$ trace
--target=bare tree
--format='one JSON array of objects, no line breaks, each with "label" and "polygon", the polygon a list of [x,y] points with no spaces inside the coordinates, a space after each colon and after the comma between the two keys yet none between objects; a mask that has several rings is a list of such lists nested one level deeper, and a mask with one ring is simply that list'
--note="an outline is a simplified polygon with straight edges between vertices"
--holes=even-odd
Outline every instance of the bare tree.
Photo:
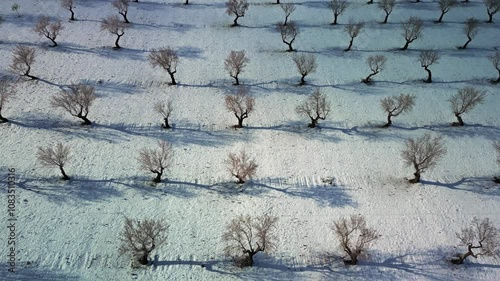
[{"label": "bare tree", "polygon": [[32,79],[38,79],[38,78],[30,74],[32,64],[35,62],[35,58],[36,56],[35,52],[35,48],[30,47],[25,45],[16,45],[13,51],[13,59],[12,63],[10,67],[11,72],[16,73],[23,73],[20,75],[28,77]]},{"label": "bare tree", "polygon": [[456,0],[437,0],[438,4],[441,11],[441,14],[439,18],[436,22],[438,23],[442,22],[443,17],[451,8],[455,7],[458,3],[458,1]]},{"label": "bare tree", "polygon": [[478,20],[474,18],[468,18],[465,23],[463,30],[468,39],[468,41],[462,46],[458,48],[461,49],[466,49],[468,44],[469,44],[476,35],[478,31],[479,25],[479,20]]},{"label": "bare tree", "polygon": [[113,0],[111,4],[114,7],[117,9],[119,14],[122,15],[123,18],[125,23],[130,23],[127,17],[130,0]]},{"label": "bare tree", "polygon": [[326,99],[326,95],[322,93],[319,89],[316,89],[303,103],[296,107],[296,111],[299,115],[304,116],[308,116],[312,122],[307,126],[310,128],[315,128],[319,120],[325,120],[330,112],[331,108],[331,103]]},{"label": "bare tree", "polygon": [[[495,141],[493,145],[497,155],[497,162],[500,166],[500,141]],[[500,176],[498,177],[494,177],[494,182],[496,183],[500,183]]]},{"label": "bare tree", "polygon": [[468,112],[474,108],[478,104],[482,103],[486,95],[486,92],[473,88],[475,87],[467,86],[466,87],[459,89],[457,94],[451,97],[449,100],[453,112],[458,121],[451,124],[454,126],[464,126],[464,123],[461,117],[462,114]]},{"label": "bare tree", "polygon": [[74,1],[75,0],[60,0],[60,3],[63,8],[68,10],[71,14],[70,20],[75,20],[74,13],[73,9],[75,8]]},{"label": "bare tree", "polygon": [[345,32],[351,37],[349,45],[344,51],[350,51],[353,44],[353,40],[357,37],[364,26],[364,22],[355,22],[352,20],[350,20],[348,24],[344,27],[344,32]]},{"label": "bare tree", "polygon": [[488,23],[492,23],[493,21],[493,17],[499,10],[500,12],[500,0],[483,0],[484,3],[486,7],[488,16]]},{"label": "bare tree", "polygon": [[[280,5],[285,14],[285,19],[283,25],[286,26],[287,24],[288,19],[290,15],[294,12],[296,8],[294,4],[292,3],[285,3]],[[278,2],[277,4],[279,4]]]},{"label": "bare tree", "polygon": [[295,51],[292,46],[293,43],[295,39],[298,34],[298,28],[293,21],[291,21],[285,26],[278,23],[277,26],[277,30],[280,32],[283,43],[287,44],[288,46],[288,52]]},{"label": "bare tree", "polygon": [[305,78],[308,74],[313,73],[316,71],[317,65],[316,60],[316,56],[313,54],[302,54],[300,55],[295,55],[292,57],[297,69],[301,76],[301,80],[299,85],[305,85],[306,83]]},{"label": "bare tree", "polygon": [[189,4],[189,0],[185,0],[185,3],[183,4],[188,5]]},{"label": "bare tree", "polygon": [[401,154],[406,166],[411,166],[415,169],[414,178],[409,180],[410,183],[416,183],[420,182],[420,178],[422,173],[431,168],[443,157],[446,152],[441,136],[432,138],[430,134],[426,133],[421,137],[416,139],[410,138],[405,142],[405,149],[401,153]]},{"label": "bare tree", "polygon": [[249,178],[255,177],[258,166],[254,159],[250,159],[250,155],[249,157],[243,149],[239,154],[231,153],[228,154],[228,159],[224,162],[226,162],[229,173],[233,176],[237,178],[237,184],[243,184]]},{"label": "bare tree", "polygon": [[65,146],[60,142],[58,142],[55,147],[48,147],[44,148],[42,147],[38,147],[37,156],[38,161],[44,166],[57,166],[62,174],[62,178],[60,179],[66,180],[70,180],[70,179],[65,172],[64,167],[66,163],[70,160],[70,146]]},{"label": "bare tree", "polygon": [[140,150],[138,160],[140,165],[140,169],[146,171],[156,174],[156,176],[153,180],[154,183],[161,183],[163,173],[171,166],[173,156],[173,152],[172,145],[164,141],[158,142],[159,150],[156,150],[144,148]]},{"label": "bare tree", "polygon": [[161,101],[157,101],[159,102],[155,103],[154,108],[155,112],[156,112],[162,115],[164,122],[165,123],[160,126],[165,129],[170,129],[171,127],[169,123],[169,119],[173,111],[173,105],[171,100],[166,101],[168,102]]},{"label": "bare tree", "polygon": [[2,116],[2,109],[4,109],[6,104],[10,99],[12,96],[13,91],[11,82],[10,82],[6,80],[0,80],[0,124],[5,123],[9,121],[8,119]]},{"label": "bare tree", "polygon": [[432,74],[429,68],[429,66],[435,63],[439,60],[440,56],[437,52],[430,50],[423,50],[425,51],[421,51],[419,55],[419,60],[422,68],[423,67],[428,74],[427,80],[422,80],[427,83],[432,83]]},{"label": "bare tree", "polygon": [[488,57],[488,58],[492,63],[494,67],[498,72],[498,77],[496,80],[492,80],[492,82],[496,84],[496,83],[500,83],[500,51],[496,51],[495,54],[492,55]]},{"label": "bare tree", "polygon": [[102,20],[100,29],[102,30],[106,30],[113,34],[117,36],[117,38],[115,41],[115,47],[113,48],[117,49],[121,48],[119,44],[120,37],[121,38],[124,34],[124,32],[127,27],[126,23],[121,22],[117,15],[114,15],[110,16]]},{"label": "bare tree", "polygon": [[332,24],[335,25],[337,24],[337,20],[339,15],[340,15],[348,8],[349,4],[346,0],[330,0],[327,5],[332,11],[334,16],[334,20]]},{"label": "bare tree", "polygon": [[500,247],[500,232],[487,217],[481,221],[478,218],[474,217],[471,224],[467,227],[462,229],[460,233],[456,233],[457,238],[460,240],[460,246],[467,246],[467,252],[463,254],[457,254],[457,256],[451,260],[452,263],[457,264],[462,264],[467,257],[471,256],[477,258],[480,256],[494,256],[496,249]]},{"label": "bare tree", "polygon": [[245,51],[236,51],[232,50],[226,59],[224,63],[225,71],[226,69],[229,73],[230,77],[234,78],[236,82],[232,84],[235,85],[239,85],[239,77],[238,79],[239,74],[243,72],[243,70],[246,65],[246,64],[251,61],[246,57],[246,55]]},{"label": "bare tree", "polygon": [[169,47],[161,49],[157,50],[152,50],[149,56],[150,62],[153,67],[160,67],[167,71],[171,79],[170,85],[177,85],[174,75],[176,72],[176,68],[179,61],[179,57],[175,51]]},{"label": "bare tree", "polygon": [[19,16],[20,18],[19,8],[20,10],[20,5],[16,3],[15,3],[11,6],[11,10],[16,12],[18,18]]},{"label": "bare tree", "polygon": [[372,72],[372,73],[367,76],[366,78],[362,79],[362,82],[366,84],[370,84],[372,82],[371,77],[372,77],[382,71],[384,65],[387,60],[385,56],[381,55],[376,55],[374,56],[370,56],[368,57],[366,62],[370,68]]},{"label": "bare tree", "polygon": [[417,39],[421,36],[423,23],[421,19],[417,17],[410,17],[407,21],[402,23],[403,35],[405,38],[406,42],[404,46],[401,50],[407,50],[408,47],[410,43],[411,43]]},{"label": "bare tree", "polygon": [[137,220],[135,221],[130,218],[126,217],[124,227],[120,235],[121,244],[119,250],[119,254],[130,254],[134,259],[136,261],[143,265],[148,265],[150,261],[149,257],[152,251],[159,248],[162,245],[166,243],[169,225],[162,220],[145,219],[141,221]]},{"label": "bare tree", "polygon": [[83,120],[82,125],[92,125],[91,121],[87,118],[89,111],[89,109],[93,102],[96,98],[95,91],[94,87],[87,85],[79,84],[71,85],[68,89],[64,89],[60,91],[58,95],[53,96],[51,102],[51,106],[55,108],[62,108],[73,116],[74,116]]},{"label": "bare tree", "polygon": [[41,16],[36,24],[33,29],[35,32],[42,36],[44,36],[49,39],[50,39],[53,45],[50,47],[55,47],[58,45],[56,41],[55,40],[59,34],[62,29],[64,29],[60,20],[58,20],[51,22],[49,17],[47,16]]},{"label": "bare tree", "polygon": [[383,24],[387,23],[389,15],[391,14],[395,5],[395,0],[380,0],[382,1],[378,2],[378,8],[384,11],[385,13],[385,17],[383,22],[382,22]]},{"label": "bare tree", "polygon": [[415,96],[411,94],[401,94],[396,96],[387,97],[381,100],[381,106],[383,110],[387,113],[387,123],[382,127],[385,128],[389,127],[392,123],[391,118],[397,116],[402,113],[406,113],[412,110],[415,103]]},{"label": "bare tree", "polygon": [[242,128],[244,119],[248,118],[249,114],[254,110],[255,98],[249,95],[249,88],[245,87],[239,87],[237,93],[233,95],[227,95],[225,98],[225,103],[226,109],[234,114],[238,121],[238,124],[233,127],[237,128]]},{"label": "bare tree", "polygon": [[351,215],[350,218],[342,218],[333,223],[332,229],[339,241],[339,248],[349,256],[344,259],[344,263],[350,265],[356,265],[359,258],[366,254],[370,247],[380,236],[374,228],[367,227],[365,218],[361,215]]},{"label": "bare tree", "polygon": [[226,227],[226,231],[222,237],[222,241],[226,244],[224,251],[226,255],[233,258],[237,266],[241,267],[252,266],[253,264],[253,257],[259,252],[270,252],[276,249],[276,242],[278,238],[276,234],[276,225],[278,218],[266,214],[258,217],[252,217],[249,215],[241,215],[232,220]]},{"label": "bare tree", "polygon": [[237,22],[238,18],[246,16],[245,15],[245,13],[248,9],[249,5],[247,1],[248,0],[228,0],[226,3],[227,11],[226,9],[226,13],[229,15],[235,14],[235,18],[232,27],[240,25]]}]

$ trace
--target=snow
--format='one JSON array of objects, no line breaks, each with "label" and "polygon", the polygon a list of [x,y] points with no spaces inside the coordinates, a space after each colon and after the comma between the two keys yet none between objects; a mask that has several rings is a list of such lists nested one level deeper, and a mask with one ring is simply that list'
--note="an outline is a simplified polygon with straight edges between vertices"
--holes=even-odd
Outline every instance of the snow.
[{"label": "snow", "polygon": [[[122,50],[112,50],[114,36],[98,29],[102,18],[117,13],[107,1],[89,0],[76,1],[75,22],[68,22],[69,14],[56,0],[3,0],[0,4],[0,15],[5,19],[0,28],[0,76],[7,75],[13,49],[18,43],[36,47],[37,56],[32,72],[40,81],[18,80],[15,97],[1,113],[13,122],[0,125],[0,168],[3,180],[11,166],[16,169],[18,210],[18,273],[14,276],[2,271],[0,280],[432,280],[499,280],[500,260],[486,256],[457,267],[446,260],[463,249],[454,235],[474,217],[489,218],[500,228],[500,187],[490,180],[500,172],[491,142],[500,139],[499,88],[487,82],[498,75],[487,57],[500,48],[500,19],[497,14],[493,24],[482,23],[488,18],[482,0],[462,3],[445,15],[443,24],[432,23],[440,14],[435,1],[417,3],[398,1],[386,25],[379,24],[385,14],[375,6],[355,0],[340,18],[338,27],[329,24],[334,18],[325,1],[295,0],[297,10],[289,17],[301,28],[294,45],[299,53],[316,54],[319,69],[305,78],[309,85],[298,87],[299,75],[274,25],[285,18],[281,9],[270,0],[252,1],[245,17],[238,19],[242,27],[230,28],[233,18],[226,15],[223,0],[192,0],[187,6],[180,0],[131,2],[128,18],[132,23],[120,42]],[[270,255],[259,255],[253,268],[237,269],[224,257],[221,236],[228,221],[241,214],[259,215],[267,212],[278,216],[278,250]],[[155,266],[131,270],[128,258],[118,256],[119,236],[125,216],[136,218],[164,218],[169,222],[168,244],[155,251]],[[383,235],[372,247],[371,256],[354,267],[344,267],[330,226],[338,217],[360,214]],[[413,171],[403,165],[400,153],[406,139],[427,133],[443,136],[448,152],[435,168],[423,174],[423,183],[412,185],[405,181]],[[231,50],[245,50],[251,61],[239,79],[256,98],[255,110],[245,122],[246,128],[234,131],[235,117],[224,109],[224,96],[235,88],[222,63]],[[50,108],[50,97],[66,86],[81,82],[95,86],[98,96],[87,117],[96,124],[90,128],[79,127],[79,121],[62,110]],[[152,176],[139,170],[136,158],[140,148],[153,148],[158,140],[166,140],[174,145],[175,159],[165,182],[154,186],[149,183]],[[463,116],[467,126],[460,128],[448,126],[454,121],[447,99],[467,84],[488,92],[485,102]],[[315,89],[321,89],[332,103],[332,114],[315,129],[307,128],[307,120],[295,114],[294,108]],[[70,145],[73,157],[66,170],[72,181],[60,182],[57,169],[43,168],[36,160],[36,147],[52,145],[57,141]],[[240,187],[233,184],[224,163],[228,153],[245,149],[260,164],[256,178]],[[386,119],[378,103],[382,97],[409,92],[417,96],[414,111],[394,118],[392,128],[379,129]],[[149,50],[170,46],[180,53],[176,86],[168,86],[169,78],[163,70],[152,68],[148,60]],[[64,28],[57,40],[60,46],[50,49],[50,42],[30,30],[40,14],[63,20]],[[412,43],[407,51],[396,50],[404,45],[399,23],[415,14],[424,20],[423,37]],[[161,117],[151,110],[155,101],[173,99],[175,129],[167,132],[160,127]],[[417,61],[420,49],[435,49],[442,55],[438,63],[431,66],[434,83],[425,85],[426,74]],[[370,87],[359,81],[371,72],[365,62],[369,55],[384,54],[389,61]],[[350,38],[341,30],[349,18],[367,21],[364,31],[355,39],[352,52],[344,53]],[[463,21],[472,16],[482,20],[479,33],[466,50],[455,49],[467,41],[462,31]],[[1,238],[0,256],[7,256],[5,231]],[[20,18],[9,9],[14,2],[20,4]],[[334,177],[334,186],[322,182],[327,177]],[[6,188],[2,188],[2,207],[6,201]]]}]

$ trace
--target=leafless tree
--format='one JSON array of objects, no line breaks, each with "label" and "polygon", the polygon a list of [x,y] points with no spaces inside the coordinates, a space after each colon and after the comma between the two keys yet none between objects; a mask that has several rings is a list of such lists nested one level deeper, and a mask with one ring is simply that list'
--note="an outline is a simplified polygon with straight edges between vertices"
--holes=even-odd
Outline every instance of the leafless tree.
[{"label": "leafless tree", "polygon": [[232,84],[235,85],[239,85],[239,77],[238,79],[239,74],[243,72],[243,70],[246,65],[246,64],[251,61],[246,57],[246,55],[245,51],[236,51],[232,50],[224,62],[225,70],[229,72],[230,77],[234,78],[236,82]]},{"label": "leafless tree", "polygon": [[405,149],[400,153],[406,166],[411,166],[415,169],[414,178],[409,180],[410,183],[416,183],[420,182],[420,178],[422,173],[431,168],[443,157],[446,152],[443,142],[442,137],[432,137],[428,132],[421,137],[416,139],[410,138],[405,142]]},{"label": "leafless tree", "polygon": [[18,18],[19,16],[20,18],[19,8],[20,10],[20,5],[16,3],[15,3],[11,6],[11,10],[16,12]]},{"label": "leafless tree", "polygon": [[124,34],[125,29],[128,27],[125,23],[121,22],[117,15],[113,15],[102,20],[100,29],[102,30],[106,30],[113,34],[117,36],[117,38],[115,41],[115,47],[113,48],[117,49],[121,48],[119,44],[120,39]]},{"label": "leafless tree", "polygon": [[493,21],[493,17],[499,10],[500,12],[500,0],[483,0],[487,10],[488,18],[488,23],[492,23]]},{"label": "leafless tree", "polygon": [[438,4],[441,11],[441,14],[439,18],[436,22],[438,23],[442,22],[443,17],[451,8],[455,7],[458,3],[458,1],[456,0],[437,0]]},{"label": "leafless tree", "polygon": [[0,124],[5,123],[9,121],[8,119],[2,116],[2,111],[5,107],[5,106],[12,96],[13,91],[11,82],[6,80],[0,80]]},{"label": "leafless tree", "polygon": [[49,146],[45,148],[41,147],[38,147],[37,156],[38,161],[44,166],[57,166],[62,174],[62,178],[60,179],[66,180],[70,180],[70,179],[65,172],[64,167],[66,163],[70,160],[70,146],[65,146],[59,141],[54,148]]},{"label": "leafless tree", "polygon": [[113,0],[111,5],[117,9],[119,14],[122,15],[123,18],[125,23],[130,23],[127,17],[130,0]]},{"label": "leafless tree", "polygon": [[322,93],[319,89],[316,89],[303,103],[296,107],[296,111],[299,115],[304,116],[308,116],[312,122],[307,126],[310,128],[315,128],[319,120],[325,120],[330,112],[331,108],[331,103],[326,99],[326,95]]},{"label": "leafless tree", "polygon": [[407,50],[408,47],[410,43],[411,43],[417,39],[421,36],[423,23],[421,19],[417,17],[410,17],[407,21],[402,23],[403,35],[405,38],[406,42],[404,46],[401,50]]},{"label": "leafless tree", "polygon": [[161,178],[163,174],[171,165],[173,156],[173,152],[172,145],[164,141],[158,142],[159,150],[156,150],[144,148],[140,150],[138,160],[140,165],[140,169],[146,171],[156,174],[156,176],[153,180],[154,183],[160,183],[162,179]]},{"label": "leafless tree", "polygon": [[[296,8],[294,4],[292,3],[284,3],[280,5],[285,14],[285,20],[283,24],[285,27],[287,24],[287,22],[290,15],[294,12]],[[279,4],[278,2],[277,4]]]},{"label": "leafless tree", "polygon": [[496,83],[500,83],[500,51],[496,51],[495,54],[492,55],[488,57],[489,59],[492,63],[494,67],[498,72],[498,77],[496,80],[492,80],[492,82],[496,84]]},{"label": "leafless tree", "polygon": [[308,74],[313,73],[316,71],[317,65],[316,60],[316,56],[313,54],[302,54],[300,55],[295,55],[292,57],[297,69],[301,76],[301,80],[299,85],[305,85],[306,83],[305,78]]},{"label": "leafless tree", "polygon": [[350,20],[348,24],[344,27],[344,32],[345,32],[351,37],[349,45],[344,51],[350,51],[353,44],[353,40],[357,37],[364,26],[364,22],[355,22],[352,20]]},{"label": "leafless tree", "polygon": [[475,87],[467,86],[466,87],[459,89],[457,94],[451,97],[449,100],[452,110],[458,121],[451,124],[454,126],[464,126],[464,123],[461,117],[462,114],[468,112],[474,108],[478,104],[482,103],[486,95],[486,92],[473,88]]},{"label": "leafless tree", "polygon": [[351,215],[350,218],[342,218],[333,223],[332,229],[339,241],[339,248],[349,256],[344,259],[344,263],[350,265],[356,265],[359,258],[366,254],[370,247],[380,236],[376,230],[367,226],[364,216],[360,215]]},{"label": "leafless tree", "polygon": [[395,0],[380,0],[382,1],[378,2],[378,8],[384,11],[385,13],[385,17],[383,22],[382,22],[383,24],[387,23],[389,15],[391,14],[395,5]]},{"label": "leafless tree", "polygon": [[71,14],[70,20],[75,20],[74,13],[73,8],[74,10],[75,5],[74,4],[74,0],[60,0],[60,3],[63,8],[68,10]]},{"label": "leafless tree", "polygon": [[170,85],[177,85],[174,75],[176,72],[176,68],[179,62],[179,58],[177,54],[174,50],[169,47],[161,49],[157,50],[152,50],[149,56],[150,62],[153,67],[160,67],[167,71],[170,76],[171,80]]},{"label": "leafless tree", "polygon": [[36,53],[35,55],[35,48],[30,47],[25,45],[16,45],[13,51],[13,59],[12,63],[10,67],[11,72],[16,73],[23,73],[20,75],[28,77],[32,79],[38,79],[30,74],[32,64],[35,62]]},{"label": "leafless tree", "polygon": [[241,215],[232,220],[226,227],[226,231],[222,237],[222,241],[226,244],[224,251],[226,255],[233,258],[237,266],[241,267],[252,266],[253,264],[253,257],[259,252],[270,252],[276,249],[276,242],[278,238],[275,232],[276,232],[277,217],[266,214],[258,217],[252,217],[249,215]]},{"label": "leafless tree", "polygon": [[258,166],[254,159],[250,159],[250,156],[246,154],[246,153],[243,149],[239,154],[231,153],[228,154],[228,158],[226,161],[228,172],[233,176],[237,178],[237,184],[243,184],[249,178],[251,178],[256,175],[257,170]]},{"label": "leafless tree", "polygon": [[387,97],[381,100],[381,106],[383,110],[387,113],[387,123],[382,127],[386,128],[393,124],[391,118],[397,116],[402,113],[406,113],[412,110],[415,103],[415,96],[411,94],[401,94],[396,96]]},{"label": "leafless tree", "polygon": [[53,21],[51,22],[49,17],[47,16],[41,16],[36,24],[33,29],[35,32],[42,36],[44,36],[49,39],[50,39],[53,45],[50,47],[55,47],[58,45],[56,41],[55,40],[59,34],[62,29],[64,29],[60,20]]},{"label": "leafless tree", "polygon": [[430,50],[423,50],[425,51],[421,51],[419,55],[419,59],[421,66],[422,67],[427,71],[428,75],[427,79],[422,81],[428,83],[432,83],[432,74],[429,68],[429,66],[435,63],[439,60],[440,56],[437,52]]},{"label": "leafless tree", "polygon": [[236,94],[227,95],[225,98],[225,103],[226,109],[230,112],[234,114],[238,121],[238,124],[233,127],[237,128],[242,128],[244,119],[248,118],[249,114],[254,110],[255,98],[249,95],[249,88],[245,87],[239,87]]},{"label": "leafless tree", "polygon": [[292,46],[293,43],[295,39],[298,34],[299,33],[298,28],[294,22],[292,21],[291,21],[285,26],[278,23],[277,26],[277,30],[280,32],[283,43],[287,44],[288,46],[288,52],[295,51]]},{"label": "leafless tree", "polygon": [[457,256],[451,260],[452,263],[457,264],[462,264],[467,257],[471,256],[477,258],[480,256],[492,256],[496,255],[496,249],[500,247],[500,232],[492,223],[489,218],[485,218],[481,222],[478,218],[474,217],[471,224],[467,227],[462,229],[460,233],[456,233],[457,238],[460,240],[460,246],[467,246],[467,252],[463,254],[457,254]]},{"label": "leafless tree", "polygon": [[226,3],[227,11],[226,9],[226,13],[229,15],[235,14],[235,18],[232,27],[240,25],[237,22],[238,18],[246,16],[245,15],[245,13],[248,9],[249,5],[247,1],[248,0],[228,0]]},{"label": "leafless tree", "polygon": [[346,0],[330,0],[327,5],[332,11],[334,16],[334,20],[332,24],[335,25],[337,24],[337,20],[339,15],[340,15],[348,8],[349,4]]},{"label": "leafless tree", "polygon": [[463,30],[468,39],[468,41],[462,46],[458,48],[461,49],[466,49],[468,44],[470,43],[477,33],[478,32],[479,24],[479,20],[478,20],[474,18],[468,18],[465,23]]},{"label": "leafless tree", "polygon": [[169,119],[173,111],[173,105],[171,100],[166,101],[168,102],[163,101],[159,101],[155,103],[154,108],[155,112],[156,112],[162,115],[164,122],[165,123],[160,126],[165,129],[170,129],[171,127],[169,123]]},{"label": "leafless tree", "polygon": [[149,256],[153,250],[157,249],[162,245],[166,243],[169,225],[162,220],[145,219],[141,221],[137,220],[135,221],[130,218],[126,217],[124,227],[120,235],[121,244],[119,250],[119,254],[130,254],[134,259],[136,261],[143,265],[148,265],[150,261]]},{"label": "leafless tree", "polygon": [[93,102],[96,98],[95,91],[94,87],[87,85],[79,84],[71,85],[68,89],[64,89],[60,91],[58,95],[53,96],[51,102],[51,106],[55,108],[62,108],[73,116],[74,116],[83,120],[82,125],[92,125],[91,121],[87,118],[89,111],[89,109]]},{"label": "leafless tree", "polygon": [[362,79],[362,82],[366,84],[370,84],[372,82],[371,77],[372,77],[382,71],[384,65],[387,60],[385,56],[381,55],[375,55],[373,56],[369,56],[366,61],[372,72],[372,73],[367,76],[366,78]]}]

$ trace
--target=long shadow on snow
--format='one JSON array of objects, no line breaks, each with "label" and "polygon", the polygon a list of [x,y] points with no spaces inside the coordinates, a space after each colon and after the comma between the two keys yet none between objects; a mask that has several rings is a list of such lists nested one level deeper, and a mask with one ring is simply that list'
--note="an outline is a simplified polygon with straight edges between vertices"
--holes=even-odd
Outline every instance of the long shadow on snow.
[{"label": "long shadow on snow", "polygon": [[461,179],[454,182],[443,182],[435,181],[421,180],[421,184],[438,186],[448,188],[453,190],[470,192],[482,195],[495,196],[500,196],[500,186],[493,182],[493,174],[492,176],[478,177],[465,177]]},{"label": "long shadow on snow", "polygon": [[450,124],[427,125],[419,127],[410,127],[406,128],[395,125],[391,126],[402,130],[407,130],[411,131],[418,130],[426,130],[441,134],[448,137],[452,138],[473,137],[478,137],[490,140],[498,140],[500,137],[500,128],[495,126],[478,124],[466,124],[461,127],[457,127],[451,126],[451,121]]},{"label": "long shadow on snow", "polygon": [[191,268],[195,266],[198,266],[207,270],[214,273],[234,275],[235,274],[230,272],[221,270],[216,267],[220,266],[228,262],[225,260],[212,260],[200,261],[178,260],[170,260],[160,261],[158,255],[155,255],[153,263],[153,270],[160,266],[172,267],[177,266],[187,266]]},{"label": "long shadow on snow", "polygon": [[41,281],[70,281],[81,280],[80,276],[73,275],[73,273],[67,273],[60,270],[56,271],[49,268],[45,268],[26,264],[25,262],[21,262],[17,261],[16,266],[16,273],[7,272],[8,264],[4,263],[0,264],[0,266],[5,272],[0,275],[0,281],[34,281],[32,280]]},{"label": "long shadow on snow", "polygon": [[344,130],[330,127],[326,127],[321,124],[318,125],[317,128],[307,128],[308,120],[303,121],[290,122],[282,125],[269,126],[261,127],[255,127],[251,126],[246,128],[249,130],[261,130],[278,131],[295,134],[302,137],[306,139],[315,140],[319,140],[333,142],[338,142],[342,140],[330,132],[337,130],[348,134],[348,129]]}]

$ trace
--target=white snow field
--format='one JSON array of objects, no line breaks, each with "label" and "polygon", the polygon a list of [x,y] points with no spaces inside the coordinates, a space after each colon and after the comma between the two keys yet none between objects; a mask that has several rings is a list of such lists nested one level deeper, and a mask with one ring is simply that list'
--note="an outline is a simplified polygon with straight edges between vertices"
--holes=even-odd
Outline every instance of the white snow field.
[{"label": "white snow field", "polygon": [[[188,6],[181,0],[141,0],[131,3],[128,16],[131,23],[120,42],[122,49],[113,51],[114,36],[99,29],[102,18],[117,13],[108,0],[76,0],[75,21],[68,21],[70,14],[55,0],[0,0],[0,14],[4,20],[0,27],[0,75],[17,79],[14,97],[1,111],[11,122],[0,124],[1,220],[0,250],[2,269],[0,280],[410,280],[500,280],[500,259],[492,257],[469,258],[464,265],[452,265],[448,259],[465,249],[455,235],[475,217],[488,218],[500,229],[500,186],[491,180],[500,173],[492,143],[500,138],[500,86],[488,83],[498,75],[488,57],[500,49],[500,14],[489,25],[483,1],[472,0],[449,10],[441,24],[433,23],[440,15],[437,1],[397,1],[387,24],[379,24],[385,13],[362,0],[353,1],[334,27],[327,1],[293,0],[297,8],[290,18],[301,29],[294,44],[298,54],[316,54],[318,70],[306,77],[307,85],[298,87],[300,76],[274,25],[284,19],[284,13],[274,0],[251,0],[246,16],[239,19],[240,27],[231,27],[233,17],[226,15],[224,0],[191,0]],[[258,253],[254,267],[238,269],[224,256],[221,238],[227,224],[240,214],[262,215],[266,212],[279,217],[277,250],[269,254]],[[124,217],[164,219],[169,223],[168,243],[152,253],[153,266],[131,269],[129,257],[117,254]],[[331,227],[335,219],[361,213],[382,235],[370,250],[370,256],[355,266],[345,266]],[[224,68],[224,60],[231,50],[245,50],[250,61],[239,79],[256,99],[255,110],[240,129],[231,128],[238,120],[224,108],[224,96],[236,89]],[[406,139],[424,135],[443,136],[447,153],[434,168],[422,174],[422,183],[407,184],[414,170],[405,166],[400,155]],[[75,82],[95,86],[97,97],[88,116],[94,124],[87,128],[63,110],[50,107],[50,97]],[[176,157],[163,183],[151,185],[152,174],[139,170],[137,158],[140,148],[155,148],[159,139],[172,143]],[[16,275],[7,271],[7,177],[9,168],[16,168]],[[308,119],[297,115],[294,108],[316,89],[320,89],[332,103],[332,114],[315,129],[307,128]],[[466,85],[488,92],[484,102],[463,116],[466,127],[450,127],[455,120],[448,99]],[[70,146],[72,158],[65,168],[72,181],[63,182],[57,168],[46,168],[36,160],[37,147],[52,145],[59,141]],[[260,164],[255,178],[240,187],[226,171],[227,154],[244,149]],[[401,93],[414,93],[417,102],[412,112],[394,118],[392,127],[382,130],[386,117],[379,104],[382,98]],[[39,80],[22,79],[8,72],[13,50],[18,43],[37,48],[32,72]],[[151,66],[148,57],[150,50],[170,46],[181,55],[176,75],[178,86],[170,86],[167,72]],[[31,29],[41,14],[64,21],[56,48]],[[423,36],[412,43],[407,51],[397,50],[405,44],[400,24],[410,16],[420,16],[424,21]],[[421,82],[427,75],[417,60],[420,50],[435,49],[442,58],[432,67],[434,84]],[[169,98],[174,101],[173,130],[161,129],[162,118],[152,109],[155,102]],[[388,61],[371,86],[359,82],[371,72],[365,62],[369,55],[385,54]],[[354,41],[352,52],[343,52],[350,39],[342,30],[350,18],[367,22],[364,29]],[[481,20],[478,34],[465,50],[456,49],[468,40],[461,29],[469,16]],[[20,16],[10,9],[18,2]],[[322,181],[333,176],[333,186]]]}]

